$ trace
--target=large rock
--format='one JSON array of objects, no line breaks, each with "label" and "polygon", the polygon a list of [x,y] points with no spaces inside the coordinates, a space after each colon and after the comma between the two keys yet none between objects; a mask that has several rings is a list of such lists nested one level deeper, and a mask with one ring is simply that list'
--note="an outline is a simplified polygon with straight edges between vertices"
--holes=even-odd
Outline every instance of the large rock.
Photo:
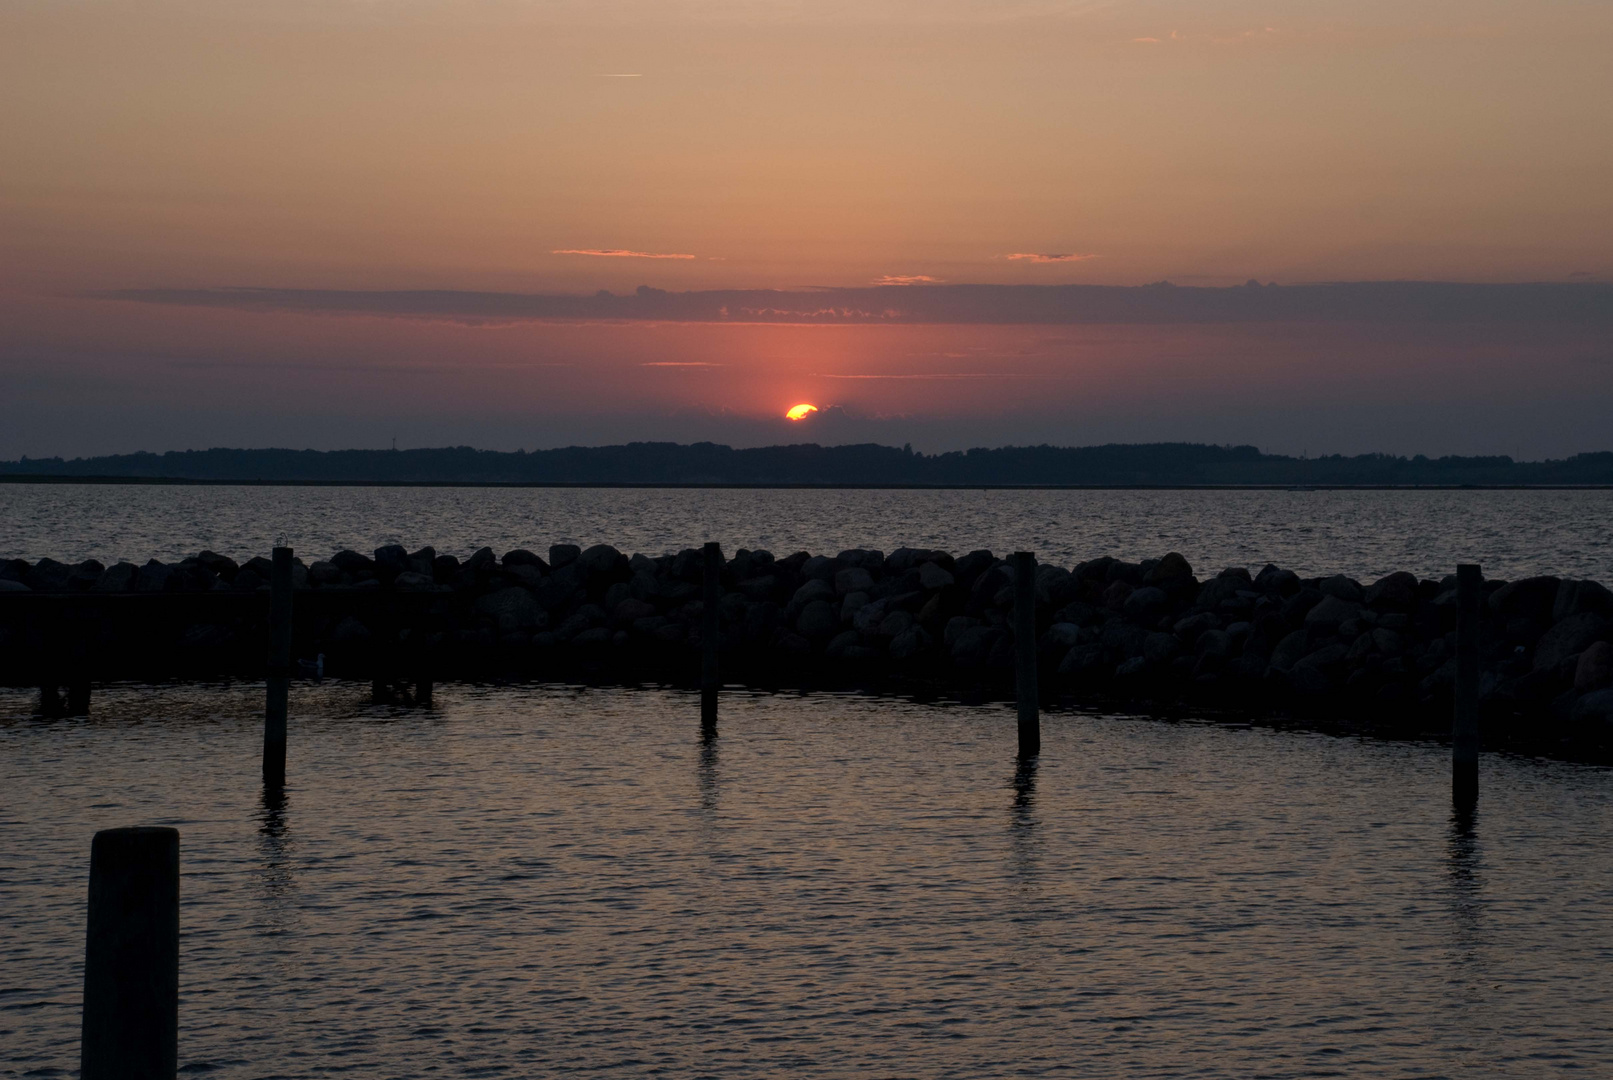
[{"label": "large rock", "polygon": [[825,580],[814,578],[806,582],[795,591],[790,602],[792,607],[802,608],[814,602],[826,602],[834,600],[836,596],[834,589]]},{"label": "large rock", "polygon": [[860,566],[854,566],[837,572],[834,577],[834,590],[837,595],[842,597],[855,592],[868,592],[874,588],[874,579],[867,569]]},{"label": "large rock", "polygon": [[518,586],[512,586],[484,595],[476,600],[474,607],[477,614],[493,618],[501,632],[507,633],[537,626],[544,615],[543,610],[530,592]]},{"label": "large rock", "polygon": [[919,569],[919,582],[921,587],[926,590],[932,590],[945,587],[955,583],[955,576],[932,561],[922,563]]},{"label": "large rock", "polygon": [[1308,648],[1308,634],[1301,630],[1289,634],[1280,639],[1274,648],[1269,661],[1270,667],[1280,672],[1288,672],[1304,657]]},{"label": "large rock", "polygon": [[1613,645],[1605,641],[1599,641],[1588,646],[1580,655],[1576,666],[1574,678],[1574,689],[1582,693],[1606,686],[1613,682]]},{"label": "large rock", "polygon": [[1358,581],[1341,574],[1323,579],[1319,584],[1319,588],[1325,597],[1333,597],[1351,603],[1359,603],[1363,600],[1364,591]]},{"label": "large rock", "polygon": [[1333,595],[1324,594],[1323,599],[1305,614],[1304,621],[1307,628],[1315,629],[1336,630],[1338,626],[1347,620],[1358,618],[1361,611],[1360,605]]},{"label": "large rock", "polygon": [[1072,647],[1060,663],[1058,669],[1059,674],[1070,677],[1091,677],[1108,671],[1105,650],[1101,645],[1094,643]]},{"label": "large rock", "polygon": [[0,578],[0,592],[26,593],[32,591],[27,585],[20,581],[8,578]]},{"label": "large rock", "polygon": [[1605,616],[1613,616],[1613,593],[1596,581],[1586,580],[1565,580],[1560,583],[1554,602],[1552,616],[1554,621],[1560,621],[1574,615],[1588,612]]},{"label": "large rock", "polygon": [[889,654],[893,660],[908,660],[928,652],[933,644],[931,637],[923,628],[915,625],[895,636],[889,647]]},{"label": "large rock", "polygon": [[1553,626],[1542,636],[1536,646],[1533,666],[1537,670],[1553,669],[1570,657],[1582,652],[1594,642],[1607,636],[1610,624],[1603,616],[1587,611],[1567,617]]},{"label": "large rock", "polygon": [[992,626],[974,626],[963,630],[954,640],[949,648],[949,653],[953,661],[963,667],[973,668],[985,665],[996,642],[1004,636],[1003,632]]},{"label": "large rock", "polygon": [[436,591],[437,585],[432,577],[411,570],[400,573],[394,581],[394,587],[401,592],[429,592]]},{"label": "large rock", "polygon": [[366,574],[373,574],[375,570],[375,562],[370,558],[351,550],[345,549],[332,556],[329,562],[345,573],[353,575]]},{"label": "large rock", "polygon": [[1390,574],[1380,579],[1366,589],[1363,599],[1367,606],[1376,610],[1389,611],[1408,611],[1416,605],[1418,582],[1414,575],[1403,571]]},{"label": "large rock", "polygon": [[578,556],[577,563],[590,580],[625,580],[629,577],[628,560],[619,550],[608,544],[597,544],[586,549]]},{"label": "large rock", "polygon": [[1598,725],[1602,726],[1613,725],[1613,689],[1595,691],[1584,695],[1574,702],[1570,712],[1570,720],[1576,725],[1588,727]]},{"label": "large rock", "polygon": [[35,592],[59,592],[68,590],[72,568],[56,560],[47,557],[39,560],[34,566],[25,581]]},{"label": "large rock", "polygon": [[152,558],[136,574],[134,586],[136,592],[166,592],[168,582],[173,572],[172,567]]},{"label": "large rock", "polygon": [[501,560],[501,564],[504,568],[508,569],[518,566],[528,566],[536,569],[541,573],[548,567],[542,558],[532,551],[524,549],[514,549],[505,553]]},{"label": "large rock", "polygon": [[1174,635],[1161,632],[1152,632],[1147,635],[1143,642],[1142,653],[1144,659],[1150,664],[1156,666],[1164,666],[1181,653],[1181,644]]},{"label": "large rock", "polygon": [[1122,619],[1112,619],[1104,625],[1100,635],[1100,643],[1117,658],[1121,658],[1140,655],[1149,632],[1136,624]]},{"label": "large rock", "polygon": [[839,628],[838,615],[832,604],[825,600],[819,599],[806,604],[797,620],[796,629],[799,634],[813,640],[826,639],[832,636]]},{"label": "large rock", "polygon": [[1169,605],[1169,598],[1164,590],[1155,586],[1145,586],[1131,592],[1123,601],[1122,612],[1128,618],[1144,627],[1153,628],[1167,612]]},{"label": "large rock", "polygon": [[106,570],[91,589],[97,592],[126,592],[134,589],[139,568],[130,562],[121,561]]},{"label": "large rock", "polygon": [[549,563],[551,568],[557,570],[563,566],[569,565],[577,561],[581,553],[581,548],[574,544],[554,544],[549,547]]},{"label": "large rock", "polygon": [[1302,584],[1300,579],[1294,571],[1280,568],[1272,564],[1267,564],[1254,579],[1255,589],[1273,596],[1288,597],[1300,591]]},{"label": "large rock", "polygon": [[403,573],[415,571],[407,551],[401,544],[391,544],[376,548],[373,554],[377,574],[386,579],[392,579]]},{"label": "large rock", "polygon": [[1171,552],[1162,557],[1143,577],[1144,585],[1168,587],[1177,584],[1184,584],[1192,578],[1192,568],[1186,559],[1177,552]]},{"label": "large rock", "polygon": [[1540,622],[1549,622],[1561,580],[1552,576],[1537,576],[1507,583],[1488,595],[1487,605],[1490,611],[1503,619],[1528,618]]}]

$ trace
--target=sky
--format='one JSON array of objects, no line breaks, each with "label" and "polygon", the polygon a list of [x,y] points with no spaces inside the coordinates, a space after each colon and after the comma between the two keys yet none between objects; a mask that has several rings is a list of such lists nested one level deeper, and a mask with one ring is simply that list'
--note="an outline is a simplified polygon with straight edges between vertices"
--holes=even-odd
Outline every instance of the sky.
[{"label": "sky", "polygon": [[[981,445],[1177,440],[1254,444],[1273,452],[1506,453],[1533,459],[1613,446],[1613,6],[1602,0],[1152,0],[834,0],[210,0],[5,0],[0,23],[0,459],[231,445],[312,447],[472,445],[503,450],[656,438],[736,443],[877,441],[935,450]],[[1469,292],[1443,307],[1402,286],[1341,299],[1318,282],[1551,283],[1552,289]],[[1047,286],[1117,286],[1128,292],[1048,291]],[[782,414],[803,401],[820,407],[799,423]]]}]

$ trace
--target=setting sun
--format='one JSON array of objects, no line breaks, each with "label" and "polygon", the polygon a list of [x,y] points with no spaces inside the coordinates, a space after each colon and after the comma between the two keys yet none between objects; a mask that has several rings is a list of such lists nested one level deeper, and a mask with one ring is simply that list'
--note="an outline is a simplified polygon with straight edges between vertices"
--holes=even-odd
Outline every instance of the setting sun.
[{"label": "setting sun", "polygon": [[803,403],[794,406],[789,409],[785,415],[789,419],[793,421],[798,421],[804,419],[808,414],[818,411],[817,407],[811,404]]}]

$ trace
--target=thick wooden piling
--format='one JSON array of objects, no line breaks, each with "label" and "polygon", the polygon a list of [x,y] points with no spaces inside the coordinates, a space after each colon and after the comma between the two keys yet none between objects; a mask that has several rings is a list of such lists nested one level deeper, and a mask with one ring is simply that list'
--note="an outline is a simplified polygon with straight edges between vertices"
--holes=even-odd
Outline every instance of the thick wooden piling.
[{"label": "thick wooden piling", "polygon": [[263,758],[263,778],[266,785],[276,788],[284,783],[285,773],[288,709],[292,638],[292,548],[275,547],[272,558],[269,639]]},{"label": "thick wooden piling", "polygon": [[1458,615],[1457,638],[1457,666],[1452,741],[1452,799],[1458,808],[1470,808],[1476,804],[1478,789],[1479,719],[1479,687],[1481,671],[1480,620],[1483,597],[1481,568],[1475,564],[1460,564],[1457,569]]},{"label": "thick wooden piling", "polygon": [[704,544],[701,695],[702,728],[714,729],[716,724],[718,692],[720,685],[719,657],[720,635],[721,576],[723,561],[720,545],[714,541]]},{"label": "thick wooden piling", "polygon": [[1034,553],[1021,551],[1013,554],[1012,561],[1015,576],[1014,597],[1014,622],[1016,646],[1016,696],[1018,720],[1018,744],[1020,757],[1032,757],[1039,754],[1040,746],[1035,590],[1036,562]]},{"label": "thick wooden piling", "polygon": [[179,834],[174,828],[136,827],[96,832],[92,843],[81,1038],[81,1079],[89,1080],[174,1080],[177,1070],[179,891]]}]

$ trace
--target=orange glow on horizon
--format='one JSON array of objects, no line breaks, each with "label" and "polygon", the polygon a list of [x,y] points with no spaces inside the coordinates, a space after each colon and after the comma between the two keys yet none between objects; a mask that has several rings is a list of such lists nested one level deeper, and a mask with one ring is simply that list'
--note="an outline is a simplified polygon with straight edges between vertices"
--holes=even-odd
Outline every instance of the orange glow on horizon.
[{"label": "orange glow on horizon", "polygon": [[785,414],[787,418],[793,421],[798,421],[804,419],[808,414],[818,411],[817,407],[811,404],[803,403],[791,407]]}]

